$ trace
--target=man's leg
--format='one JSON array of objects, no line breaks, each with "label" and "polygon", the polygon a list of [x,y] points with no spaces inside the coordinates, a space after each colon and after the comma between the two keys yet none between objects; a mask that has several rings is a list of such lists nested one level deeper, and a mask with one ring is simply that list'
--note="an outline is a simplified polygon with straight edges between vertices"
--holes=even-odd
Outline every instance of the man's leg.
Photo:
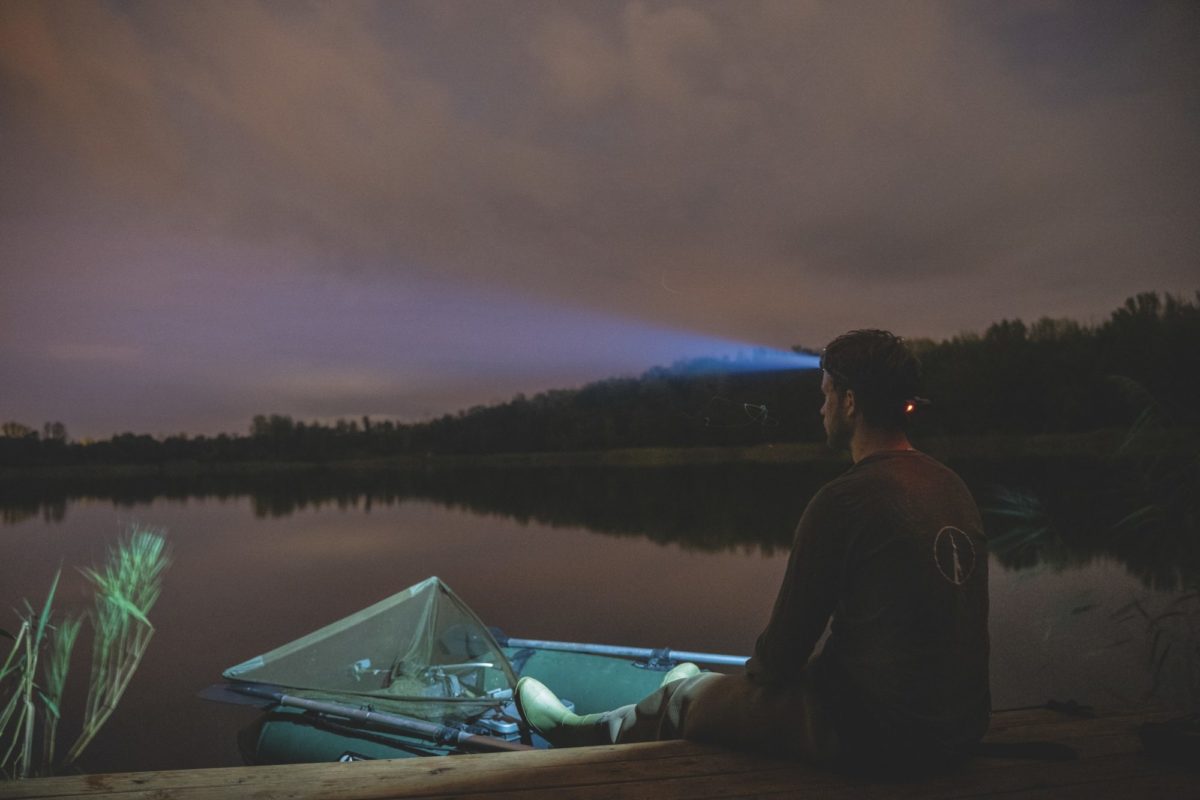
[{"label": "man's leg", "polygon": [[788,687],[764,687],[750,681],[745,675],[703,674],[666,684],[637,703],[608,712],[596,720],[597,740],[620,743],[682,738],[764,753],[826,761],[836,755],[837,742],[830,723],[826,718],[811,682],[803,681]]}]

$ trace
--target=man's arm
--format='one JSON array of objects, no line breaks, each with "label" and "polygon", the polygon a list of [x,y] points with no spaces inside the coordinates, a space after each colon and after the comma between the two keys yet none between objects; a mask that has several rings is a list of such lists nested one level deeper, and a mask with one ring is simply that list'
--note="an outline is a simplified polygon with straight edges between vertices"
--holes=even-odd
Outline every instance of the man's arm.
[{"label": "man's arm", "polygon": [[843,539],[841,524],[843,518],[831,493],[822,488],[811,500],[800,520],[785,576],[777,597],[769,623],[757,640],[754,655],[746,664],[747,675],[758,684],[775,684],[786,682],[803,669],[835,608],[843,563],[842,553]]}]

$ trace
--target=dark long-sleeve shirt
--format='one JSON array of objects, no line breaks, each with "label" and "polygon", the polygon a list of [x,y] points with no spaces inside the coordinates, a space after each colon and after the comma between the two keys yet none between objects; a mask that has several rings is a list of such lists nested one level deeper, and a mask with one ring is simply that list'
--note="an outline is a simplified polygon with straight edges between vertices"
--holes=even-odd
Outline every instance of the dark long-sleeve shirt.
[{"label": "dark long-sleeve shirt", "polygon": [[980,738],[986,730],[989,716],[987,554],[980,516],[972,496],[956,474],[932,458],[916,451],[887,451],[866,457],[820,490],[810,502],[799,523],[788,567],[768,626],[759,638],[746,672],[756,683],[775,684],[799,681],[816,644],[832,615],[831,634],[810,673],[845,738],[870,743],[900,737],[952,750]]}]

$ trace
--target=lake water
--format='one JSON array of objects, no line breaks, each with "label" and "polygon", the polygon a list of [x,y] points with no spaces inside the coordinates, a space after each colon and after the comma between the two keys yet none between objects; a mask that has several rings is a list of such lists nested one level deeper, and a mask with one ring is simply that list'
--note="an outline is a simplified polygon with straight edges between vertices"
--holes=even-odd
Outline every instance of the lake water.
[{"label": "lake water", "polygon": [[[152,616],[158,632],[125,700],[80,763],[89,772],[239,765],[235,733],[254,719],[253,710],[204,702],[195,695],[228,668],[433,575],[441,576],[488,623],[516,636],[747,654],[767,618],[784,569],[794,523],[811,494],[845,465],[656,468],[279,474],[248,479],[160,478],[0,485],[0,606],[10,629],[9,609],[26,597],[39,604],[58,565],[65,565],[59,607],[86,607],[89,587],[73,568],[101,562],[106,548],[132,521],[166,529],[175,558]],[[997,710],[1070,699],[1106,710],[1152,704],[1192,707],[1198,672],[1194,630],[1200,615],[1187,586],[1196,574],[1195,530],[1164,535],[1171,514],[1159,512],[1154,525],[1120,523],[1145,497],[1114,498],[1113,486],[1130,482],[1106,467],[1061,464],[956,464],[988,510],[989,535],[1000,545],[991,557],[992,688]],[[89,642],[81,641],[68,687],[67,715],[82,705]]]}]

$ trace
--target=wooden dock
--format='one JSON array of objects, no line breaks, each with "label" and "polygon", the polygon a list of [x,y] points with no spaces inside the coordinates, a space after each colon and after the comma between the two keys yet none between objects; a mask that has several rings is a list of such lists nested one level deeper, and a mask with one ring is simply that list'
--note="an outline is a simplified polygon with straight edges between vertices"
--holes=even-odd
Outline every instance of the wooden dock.
[{"label": "wooden dock", "polygon": [[328,799],[443,798],[680,798],[788,797],[863,798],[888,797],[956,798],[1000,795],[1017,798],[1200,798],[1200,772],[1150,759],[1143,751],[1135,731],[1140,722],[1170,718],[1166,713],[1081,718],[1046,710],[995,713],[987,742],[1045,741],[1065,744],[1079,752],[1079,760],[1056,762],[977,757],[955,773],[911,781],[876,781],[839,775],[794,762],[774,760],[681,741],[629,745],[398,760],[72,776],[0,783],[0,800],[77,797],[92,800]]}]

